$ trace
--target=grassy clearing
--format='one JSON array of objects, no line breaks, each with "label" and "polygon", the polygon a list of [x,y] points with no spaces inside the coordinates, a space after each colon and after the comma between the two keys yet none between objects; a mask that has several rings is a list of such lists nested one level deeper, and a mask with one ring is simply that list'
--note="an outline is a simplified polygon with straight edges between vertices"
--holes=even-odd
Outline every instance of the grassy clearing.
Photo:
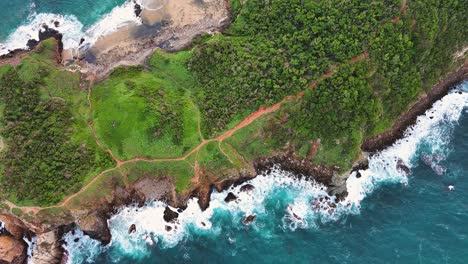
[{"label": "grassy clearing", "polygon": [[105,200],[110,201],[113,199],[113,193],[116,188],[119,187],[126,188],[122,178],[120,170],[116,169],[103,174],[90,186],[84,191],[76,196],[67,203],[66,207],[70,209],[89,208],[90,205],[98,203]]},{"label": "grassy clearing", "polygon": [[174,181],[176,186],[176,190],[180,193],[190,188],[191,185],[190,180],[194,175],[194,170],[190,163],[183,161],[170,161],[168,162],[138,162],[124,165],[121,169],[124,176],[130,184],[136,182],[138,179],[150,177],[150,178],[157,177],[172,177]]},{"label": "grassy clearing", "polygon": [[223,149],[228,149],[230,145],[233,149],[237,150],[239,154],[243,156],[248,163],[251,163],[255,158],[269,156],[280,150],[282,144],[280,139],[272,137],[270,133],[272,131],[267,124],[271,124],[276,114],[269,114],[258,119],[248,126],[243,128],[235,133],[232,137],[228,138],[223,144]]},{"label": "grassy clearing", "polygon": [[181,156],[201,142],[198,129],[199,110],[190,98],[193,81],[183,64],[189,54],[184,52],[173,55],[160,52],[156,52],[150,60],[151,70],[145,71],[141,67],[123,68],[118,69],[106,80],[93,88],[92,97],[94,123],[96,132],[101,141],[121,159],[129,159],[136,157],[169,158]]},{"label": "grassy clearing", "polygon": [[[0,68],[0,76],[3,80],[4,102],[0,103],[2,125],[7,124],[17,127],[16,131],[6,128],[2,130],[6,147],[3,151],[3,162],[0,166],[2,172],[9,171],[10,177],[3,176],[2,181],[4,190],[10,200],[19,205],[51,205],[61,200],[66,196],[77,191],[101,171],[112,166],[112,161],[109,155],[98,147],[93,138],[90,130],[86,123],[89,115],[86,100],[87,92],[80,90],[80,74],[64,70],[55,63],[55,52],[56,42],[53,38],[42,43],[35,52],[31,52],[14,68],[8,65]],[[21,82],[17,90],[27,88],[19,97],[13,94],[7,95],[16,85],[13,80]],[[19,148],[15,145],[18,139],[29,139]],[[25,148],[35,151],[27,150],[23,156],[18,154]],[[8,111],[4,110],[5,105],[9,105]],[[4,117],[5,111],[9,113]],[[27,114],[22,114],[25,110]]]}]

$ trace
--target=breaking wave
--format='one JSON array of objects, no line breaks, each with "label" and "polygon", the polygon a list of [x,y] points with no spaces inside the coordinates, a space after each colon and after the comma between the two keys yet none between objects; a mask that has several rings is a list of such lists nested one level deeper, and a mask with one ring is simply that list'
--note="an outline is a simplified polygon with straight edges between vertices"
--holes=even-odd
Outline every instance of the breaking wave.
[{"label": "breaking wave", "polygon": [[[468,84],[466,83],[453,90],[443,98],[434,104],[432,108],[418,118],[416,124],[406,130],[404,137],[386,149],[369,158],[369,169],[351,173],[346,182],[348,197],[340,202],[333,196],[328,195],[325,186],[296,177],[290,173],[274,168],[269,174],[261,175],[239,186],[232,187],[222,192],[213,191],[209,208],[205,211],[201,211],[195,197],[189,201],[185,210],[170,208],[180,213],[177,220],[171,223],[165,222],[163,218],[164,211],[167,205],[159,201],[150,202],[143,207],[131,206],[123,208],[109,220],[112,237],[112,242],[104,247],[78,230],[65,236],[66,248],[70,255],[69,263],[93,262],[98,255],[104,252],[117,262],[123,257],[134,259],[140,259],[149,256],[153,247],[172,248],[200,235],[218,237],[226,232],[227,227],[240,230],[247,224],[257,235],[268,239],[272,229],[281,229],[285,232],[293,232],[298,229],[319,229],[324,225],[338,221],[346,216],[360,213],[362,201],[378,188],[391,184],[401,184],[406,185],[410,183],[409,172],[417,163],[417,159],[430,157],[436,170],[438,162],[448,155],[447,143],[450,139],[452,131],[468,104]],[[128,235],[129,228],[133,223],[137,231]],[[255,216],[255,221],[248,223],[244,220],[249,216]],[[230,202],[224,201],[229,193],[235,199]]]},{"label": "breaking wave", "polygon": [[[7,54],[10,50],[21,49],[28,49],[27,43],[29,39],[39,40],[39,31],[42,30],[44,25],[50,28],[58,31],[63,34],[64,49],[79,48],[82,37],[85,41],[81,45],[81,47],[87,47],[91,46],[101,37],[109,34],[124,26],[131,24],[141,24],[140,18],[136,17],[134,7],[135,3],[132,1],[128,1],[122,5],[112,8],[111,12],[102,17],[98,22],[88,27],[84,27],[82,23],[73,15],[65,15],[49,13],[38,13],[33,11],[26,20],[26,22],[9,35],[5,41],[0,43],[0,55]],[[54,25],[58,22],[58,26]]]}]

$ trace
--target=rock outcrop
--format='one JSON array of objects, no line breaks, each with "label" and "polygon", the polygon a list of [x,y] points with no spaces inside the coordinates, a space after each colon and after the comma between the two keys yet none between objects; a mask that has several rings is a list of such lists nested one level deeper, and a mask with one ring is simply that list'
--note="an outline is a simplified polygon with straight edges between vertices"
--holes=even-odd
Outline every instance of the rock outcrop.
[{"label": "rock outcrop", "polygon": [[11,236],[7,235],[0,235],[0,263],[4,263],[21,264],[25,263],[27,258],[27,245],[22,241],[16,239]]},{"label": "rock outcrop", "polygon": [[365,139],[361,147],[362,150],[368,152],[375,152],[383,149],[393,144],[397,139],[402,138],[405,131],[408,127],[414,124],[418,116],[424,114],[427,110],[431,108],[433,104],[447,94],[450,89],[463,80],[468,78],[468,62],[465,62],[465,64],[455,71],[449,74],[441,81],[432,87],[428,94],[417,102],[406,112],[399,117],[393,125],[391,129],[381,134]]},{"label": "rock outcrop", "polygon": [[88,214],[77,220],[77,224],[82,231],[86,234],[92,238],[100,241],[104,244],[108,244],[111,239],[111,234],[107,222],[107,217],[99,212],[92,212]]},{"label": "rock outcrop", "polygon": [[49,232],[37,235],[36,245],[34,253],[31,259],[32,263],[37,264],[44,264],[61,263],[62,261],[64,250],[60,242],[61,237],[62,233],[57,230],[54,230]]},{"label": "rock outcrop", "polygon": [[23,239],[23,237],[31,235],[31,232],[29,232],[23,222],[17,218],[13,216],[4,214],[0,214],[0,220],[3,224],[4,228],[2,230],[0,234],[0,263],[15,263],[21,264],[26,262],[27,256],[27,245]]}]

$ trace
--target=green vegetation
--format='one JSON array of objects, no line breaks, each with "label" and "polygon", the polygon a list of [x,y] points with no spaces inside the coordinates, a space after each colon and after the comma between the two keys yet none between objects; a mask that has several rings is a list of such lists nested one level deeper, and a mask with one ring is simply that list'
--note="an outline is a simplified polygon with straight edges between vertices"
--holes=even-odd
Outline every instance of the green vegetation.
[{"label": "green vegetation", "polygon": [[82,185],[86,176],[92,175],[112,164],[107,154],[98,149],[90,134],[82,114],[78,112],[80,104],[85,100],[86,93],[79,93],[79,75],[60,70],[50,59],[50,53],[54,48],[55,42],[51,40],[44,43],[38,53],[34,53],[15,68],[7,66],[0,79],[0,100],[4,104],[1,134],[7,146],[0,157],[3,166],[2,177],[2,192],[8,195],[9,199],[18,203],[47,205],[59,202],[65,195],[78,191]]},{"label": "green vegetation", "polygon": [[113,72],[109,78],[92,89],[92,101],[95,131],[101,141],[115,153],[117,157],[124,160],[136,157],[151,157],[158,158],[179,157],[197,145],[201,140],[198,130],[198,120],[199,116],[198,109],[190,98],[191,89],[194,85],[193,80],[183,65],[186,57],[191,54],[182,52],[175,55],[156,52],[150,60],[151,69],[145,70],[140,67],[120,68]]},{"label": "green vegetation", "polygon": [[[224,177],[249,168],[255,158],[275,154],[293,146],[299,156],[311,158],[314,163],[340,167],[342,171],[347,170],[359,154],[362,141],[389,128],[394,120],[446,73],[460,64],[454,63],[454,53],[468,44],[468,16],[463,0],[424,0],[409,1],[404,13],[400,11],[401,0],[372,1],[252,0],[230,0],[234,23],[222,34],[199,36],[192,49],[173,54],[157,51],[145,66],[119,68],[91,90],[91,106],[87,100],[87,91],[80,86],[80,74],[60,70],[54,63],[54,41],[44,42],[37,52],[32,52],[17,67],[5,66],[0,68],[0,99],[1,135],[6,144],[1,157],[1,190],[15,203],[44,205],[58,202],[67,194],[73,193],[112,164],[110,156],[98,147],[87,124],[92,123],[99,142],[121,160],[143,157],[155,160],[130,162],[104,174],[86,190],[71,200],[71,208],[79,207],[100,199],[110,199],[113,190],[134,182],[143,177],[173,177],[178,192],[188,190],[197,165],[206,176]],[[284,103],[278,111],[261,117],[220,142],[215,137],[236,126],[239,122],[262,106],[270,106],[280,101]],[[317,154],[311,155],[311,142],[321,142]],[[204,145],[192,152],[202,141]],[[300,92],[304,95],[291,98]]]},{"label": "green vegetation", "polygon": [[374,31],[382,24],[387,22],[398,15],[399,1],[389,1],[385,3],[378,1],[303,1],[299,0],[287,1],[275,0],[269,1],[251,0],[245,2],[239,11],[240,2],[234,0],[234,14],[239,14],[230,29],[226,32],[226,36],[218,36],[196,48],[189,65],[203,88],[197,95],[203,117],[203,132],[207,135],[213,135],[229,127],[231,121],[244,117],[262,105],[270,105],[305,88],[308,83],[328,71],[332,65],[340,64],[364,52]]},{"label": "green vegetation", "polygon": [[298,132],[299,142],[307,142],[306,139],[321,139],[322,148],[315,161],[327,165],[338,165],[343,168],[347,168],[359,153],[359,146],[363,139],[361,131],[366,131],[367,125],[375,123],[379,109],[372,90],[366,79],[367,68],[364,63],[357,63],[344,66],[331,77],[321,82],[315,87],[306,91],[300,104],[292,107],[290,111],[291,115],[288,125]]},{"label": "green vegetation", "polygon": [[115,169],[107,172],[96,180],[91,186],[84,191],[73,197],[67,205],[67,208],[73,209],[82,208],[90,208],[94,204],[99,204],[103,201],[111,202],[113,198],[113,193],[118,187],[125,188],[125,185],[122,178],[119,170]]},{"label": "green vegetation", "polygon": [[174,181],[178,192],[182,192],[190,187],[190,179],[194,176],[194,172],[193,168],[189,162],[185,161],[167,161],[165,162],[138,162],[124,165],[121,170],[123,174],[127,179],[128,183],[133,183],[142,178],[149,177],[151,178],[156,177],[172,177]]}]

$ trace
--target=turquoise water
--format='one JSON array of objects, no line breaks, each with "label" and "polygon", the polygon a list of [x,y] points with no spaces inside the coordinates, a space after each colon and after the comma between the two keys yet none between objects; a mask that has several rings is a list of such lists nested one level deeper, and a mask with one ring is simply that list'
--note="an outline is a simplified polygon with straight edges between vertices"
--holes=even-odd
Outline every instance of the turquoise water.
[{"label": "turquoise water", "polygon": [[[324,196],[321,186],[293,179],[292,175],[276,170],[269,175],[261,176],[250,182],[256,189],[250,194],[240,193],[237,188],[230,190],[240,197],[237,203],[226,204],[223,200],[227,193],[214,193],[210,208],[202,214],[192,202],[179,217],[179,223],[170,225],[178,230],[166,231],[162,215],[165,205],[156,201],[142,208],[130,207],[124,209],[110,220],[113,242],[105,248],[79,231],[65,236],[72,263],[297,263],[468,263],[468,161],[468,82],[464,86],[445,97],[423,116],[419,118],[416,126],[408,131],[406,137],[370,160],[370,169],[362,172],[362,177],[357,179],[353,173],[348,181],[349,198],[341,203],[337,203],[332,213],[329,206],[323,210],[313,210],[313,198]],[[400,158],[411,170],[411,174],[406,175],[393,168]],[[257,217],[249,226],[242,224],[243,216],[256,213]],[[137,234],[128,235],[127,230],[131,223],[136,223]],[[148,236],[157,244],[150,246]],[[456,186],[452,192],[447,189],[449,185]]]},{"label": "turquoise water", "polygon": [[[78,48],[82,37],[86,40],[85,44],[91,45],[99,38],[129,23],[142,23],[135,15],[133,1],[125,0],[52,0],[11,0],[9,1],[0,1],[0,15],[2,18],[2,27],[0,27],[0,55],[7,53],[10,50],[21,48],[23,49],[27,48],[26,44],[29,39],[38,39],[38,33],[44,24],[61,32],[64,36],[63,40],[65,48]],[[55,25],[54,21],[59,21],[59,27]]]},{"label": "turquoise water", "polygon": [[123,4],[126,0],[56,0],[52,1],[48,0],[5,0],[0,2],[0,16],[2,19],[2,27],[0,27],[0,42],[5,41],[9,34],[15,31],[16,28],[28,22],[28,17],[33,16],[38,13],[49,13],[65,15],[74,15],[85,26],[89,26],[95,23],[104,15],[110,12],[115,7]]}]

